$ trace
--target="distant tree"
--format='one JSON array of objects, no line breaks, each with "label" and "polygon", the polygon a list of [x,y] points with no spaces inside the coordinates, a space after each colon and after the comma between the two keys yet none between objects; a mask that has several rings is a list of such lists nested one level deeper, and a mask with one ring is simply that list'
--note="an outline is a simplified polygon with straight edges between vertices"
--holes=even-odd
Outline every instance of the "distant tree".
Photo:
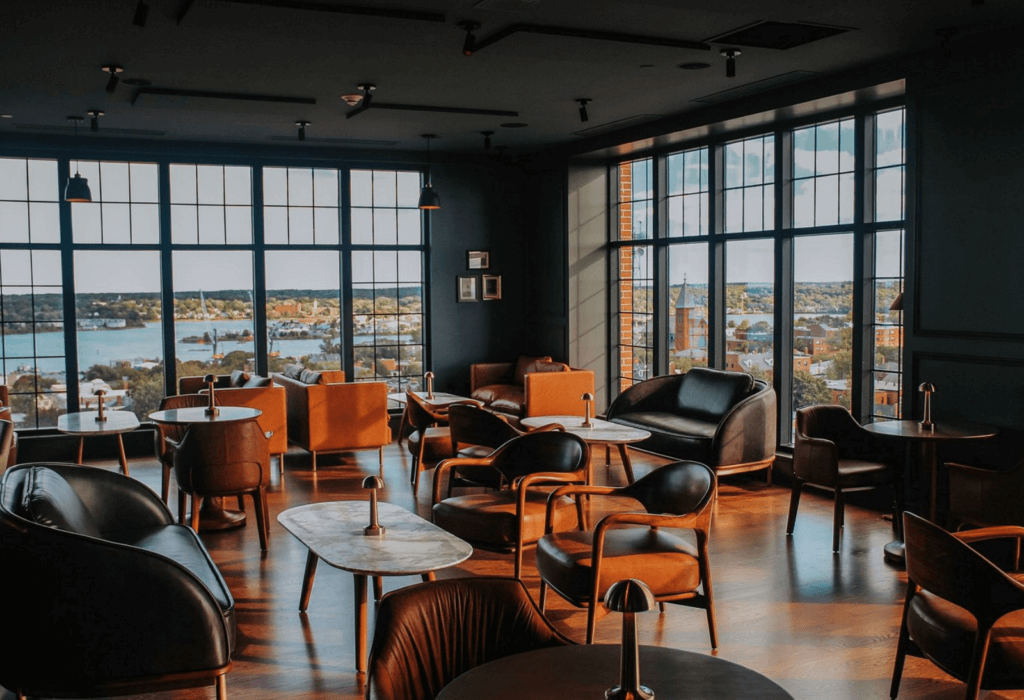
[{"label": "distant tree", "polygon": [[800,408],[813,405],[831,403],[831,394],[825,381],[804,371],[795,371],[793,376],[794,396],[794,408]]}]

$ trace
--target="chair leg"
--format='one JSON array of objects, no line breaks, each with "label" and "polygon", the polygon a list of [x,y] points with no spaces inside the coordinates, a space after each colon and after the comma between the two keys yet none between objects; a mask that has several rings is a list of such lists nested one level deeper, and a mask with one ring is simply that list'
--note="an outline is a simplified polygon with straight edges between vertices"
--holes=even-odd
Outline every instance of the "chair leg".
[{"label": "chair leg", "polygon": [[178,494],[178,523],[185,524],[186,520],[186,500],[187,496],[184,490],[179,487]]},{"label": "chair leg", "polygon": [[538,605],[539,610],[543,613],[545,609],[547,590],[547,585],[545,581],[541,579],[540,585]]},{"label": "chair leg", "polygon": [[907,648],[909,640],[909,634],[906,621],[906,606],[905,606],[902,623],[898,639],[896,656],[892,679],[891,683],[890,696],[893,700],[897,698],[900,685],[907,652]]},{"label": "chair leg", "polygon": [[773,464],[769,464],[766,470],[766,485],[770,487],[772,484],[773,468]]},{"label": "chair leg", "polygon": [[840,535],[843,527],[844,513],[844,504],[845,498],[841,488],[836,487],[835,491],[833,533],[832,550],[834,553],[839,552]]},{"label": "chair leg", "polygon": [[265,487],[261,486],[256,490],[252,494],[261,550],[266,551],[268,547],[269,534],[266,519],[266,511],[265,507],[266,499],[266,492]]},{"label": "chair leg", "polygon": [[200,496],[194,492],[191,496],[191,527],[195,532],[199,533],[200,500]]},{"label": "chair leg", "polygon": [[284,475],[284,454],[282,453],[278,455],[279,469],[280,476],[283,477]]},{"label": "chair leg", "polygon": [[597,607],[600,603],[592,600],[587,603],[587,619],[586,644],[593,644],[595,633]]},{"label": "chair leg", "polygon": [[171,467],[166,464],[162,464],[161,498],[164,502],[164,503],[169,505],[169,488],[171,471]]},{"label": "chair leg", "polygon": [[379,455],[379,475],[383,480],[384,474],[384,447],[382,446],[378,449]]},{"label": "chair leg", "polygon": [[244,504],[243,495],[239,494],[237,497],[237,510],[244,512],[245,508]]},{"label": "chair leg", "polygon": [[796,517],[799,505],[803,481],[795,476],[793,478],[788,521],[786,531],[786,535],[792,535],[794,530]]},{"label": "chair leg", "polygon": [[226,679],[226,674],[222,674],[217,676],[215,684],[216,696],[216,700],[227,700]]},{"label": "chair leg", "polygon": [[316,473],[317,467],[317,455],[315,451],[311,451],[312,461],[312,471]]},{"label": "chair leg", "polygon": [[710,641],[713,649],[718,649],[718,639],[711,571],[708,555],[707,540],[706,536],[702,537],[698,534],[699,567],[704,593],[706,614],[709,630]]}]

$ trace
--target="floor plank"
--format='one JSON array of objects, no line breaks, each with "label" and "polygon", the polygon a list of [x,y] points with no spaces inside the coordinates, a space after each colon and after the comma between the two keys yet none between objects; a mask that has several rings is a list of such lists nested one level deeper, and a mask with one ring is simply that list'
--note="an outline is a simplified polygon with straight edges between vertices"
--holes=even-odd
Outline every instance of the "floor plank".
[{"label": "floor plank", "polygon": [[[887,698],[906,576],[883,562],[882,546],[892,538],[890,523],[862,501],[849,502],[840,555],[831,554],[831,497],[811,491],[804,493],[794,536],[784,535],[790,493],[785,485],[766,487],[759,474],[723,480],[714,519],[710,547],[721,646],[715,654],[768,675],[799,699],[834,700]],[[237,600],[238,644],[227,686],[232,700],[303,698],[315,700],[356,700],[363,695],[362,679],[354,672],[351,575],[324,565],[319,567],[307,614],[297,612],[306,549],[275,521],[283,509],[312,502],[365,497],[361,479],[378,471],[376,451],[318,457],[318,472],[311,472],[308,454],[294,449],[286,457],[283,481],[276,471],[270,492],[271,538],[268,554],[261,555],[253,522],[239,530],[202,536]],[[641,641],[711,654],[704,612],[670,604],[664,614],[653,612],[639,616]],[[406,448],[392,445],[385,449],[385,486],[378,497],[429,517],[430,472],[425,472],[416,498],[409,483],[410,457]],[[912,658],[907,661],[900,698],[906,700],[951,700],[963,697],[963,686],[924,661]],[[466,563],[438,573],[440,577],[486,574],[512,575],[511,556],[477,551]],[[583,640],[586,614],[549,594],[548,616],[567,636]],[[132,475],[158,490],[160,468],[155,460],[134,459],[130,465]],[[622,484],[622,470],[614,455],[608,469],[600,452],[594,478],[601,483]],[[612,614],[597,624],[598,642],[617,642],[621,628]],[[163,700],[194,700],[213,697],[212,688],[147,695]],[[636,452],[633,465],[640,476],[666,461]],[[530,552],[525,558],[524,581],[535,597],[540,586]],[[418,581],[418,577],[384,578],[385,592]],[[989,700],[1024,699],[1024,692],[990,692]],[[96,465],[113,471],[118,466],[113,461]],[[0,699],[12,700],[14,696],[4,691]]]}]

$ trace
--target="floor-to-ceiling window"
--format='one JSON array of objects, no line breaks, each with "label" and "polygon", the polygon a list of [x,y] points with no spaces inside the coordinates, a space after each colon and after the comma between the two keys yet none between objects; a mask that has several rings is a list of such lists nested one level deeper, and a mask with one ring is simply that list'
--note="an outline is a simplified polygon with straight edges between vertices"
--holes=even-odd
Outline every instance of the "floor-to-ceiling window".
[{"label": "floor-to-ceiling window", "polygon": [[[905,203],[904,108],[893,108],[859,111],[815,122],[796,123],[729,138],[710,137],[683,150],[616,164],[610,239],[618,315],[616,356],[620,390],[637,380],[703,365],[743,371],[773,383],[780,395],[780,440],[791,442],[793,411],[806,404],[833,403],[849,407],[861,420],[898,416],[903,316],[890,308],[902,288]],[[855,347],[855,339],[862,331],[868,342]],[[645,317],[652,312],[665,318],[659,322]],[[638,251],[649,262],[637,265]],[[635,245],[642,230],[644,246]]]},{"label": "floor-to-ceiling window", "polygon": [[[316,368],[345,368],[355,380],[384,380],[395,391],[420,384],[424,369],[426,235],[424,218],[417,206],[421,177],[420,171],[374,170],[244,162],[218,163],[159,158],[141,162],[115,157],[80,161],[62,151],[51,158],[0,156],[0,360],[18,428],[50,427],[63,412],[95,408],[100,389],[108,409],[132,411],[144,418],[180,377],[242,369],[264,373],[278,370],[289,361]],[[67,169],[88,179],[92,202],[61,202],[60,185]]]}]

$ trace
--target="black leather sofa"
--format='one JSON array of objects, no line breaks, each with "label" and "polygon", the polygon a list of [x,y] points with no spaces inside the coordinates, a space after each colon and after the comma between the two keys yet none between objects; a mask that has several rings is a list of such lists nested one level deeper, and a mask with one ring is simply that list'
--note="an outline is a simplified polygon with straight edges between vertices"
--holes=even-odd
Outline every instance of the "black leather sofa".
[{"label": "black leather sofa", "polygon": [[206,549],[191,529],[175,523],[160,497],[139,481],[105,470],[65,464],[23,464],[8,469],[0,483],[0,556],[5,572],[0,578],[0,599],[5,601],[3,620],[12,642],[0,657],[0,684],[19,696],[70,697],[111,696],[215,684],[218,700],[226,698],[225,679],[235,638],[234,598]]},{"label": "black leather sofa", "polygon": [[694,368],[686,373],[661,376],[637,383],[620,394],[611,404],[606,414],[607,420],[624,425],[649,431],[652,437],[631,446],[678,459],[698,461],[712,467],[719,476],[766,469],[769,485],[775,455],[777,422],[776,395],[771,385],[746,373],[699,368]]}]

